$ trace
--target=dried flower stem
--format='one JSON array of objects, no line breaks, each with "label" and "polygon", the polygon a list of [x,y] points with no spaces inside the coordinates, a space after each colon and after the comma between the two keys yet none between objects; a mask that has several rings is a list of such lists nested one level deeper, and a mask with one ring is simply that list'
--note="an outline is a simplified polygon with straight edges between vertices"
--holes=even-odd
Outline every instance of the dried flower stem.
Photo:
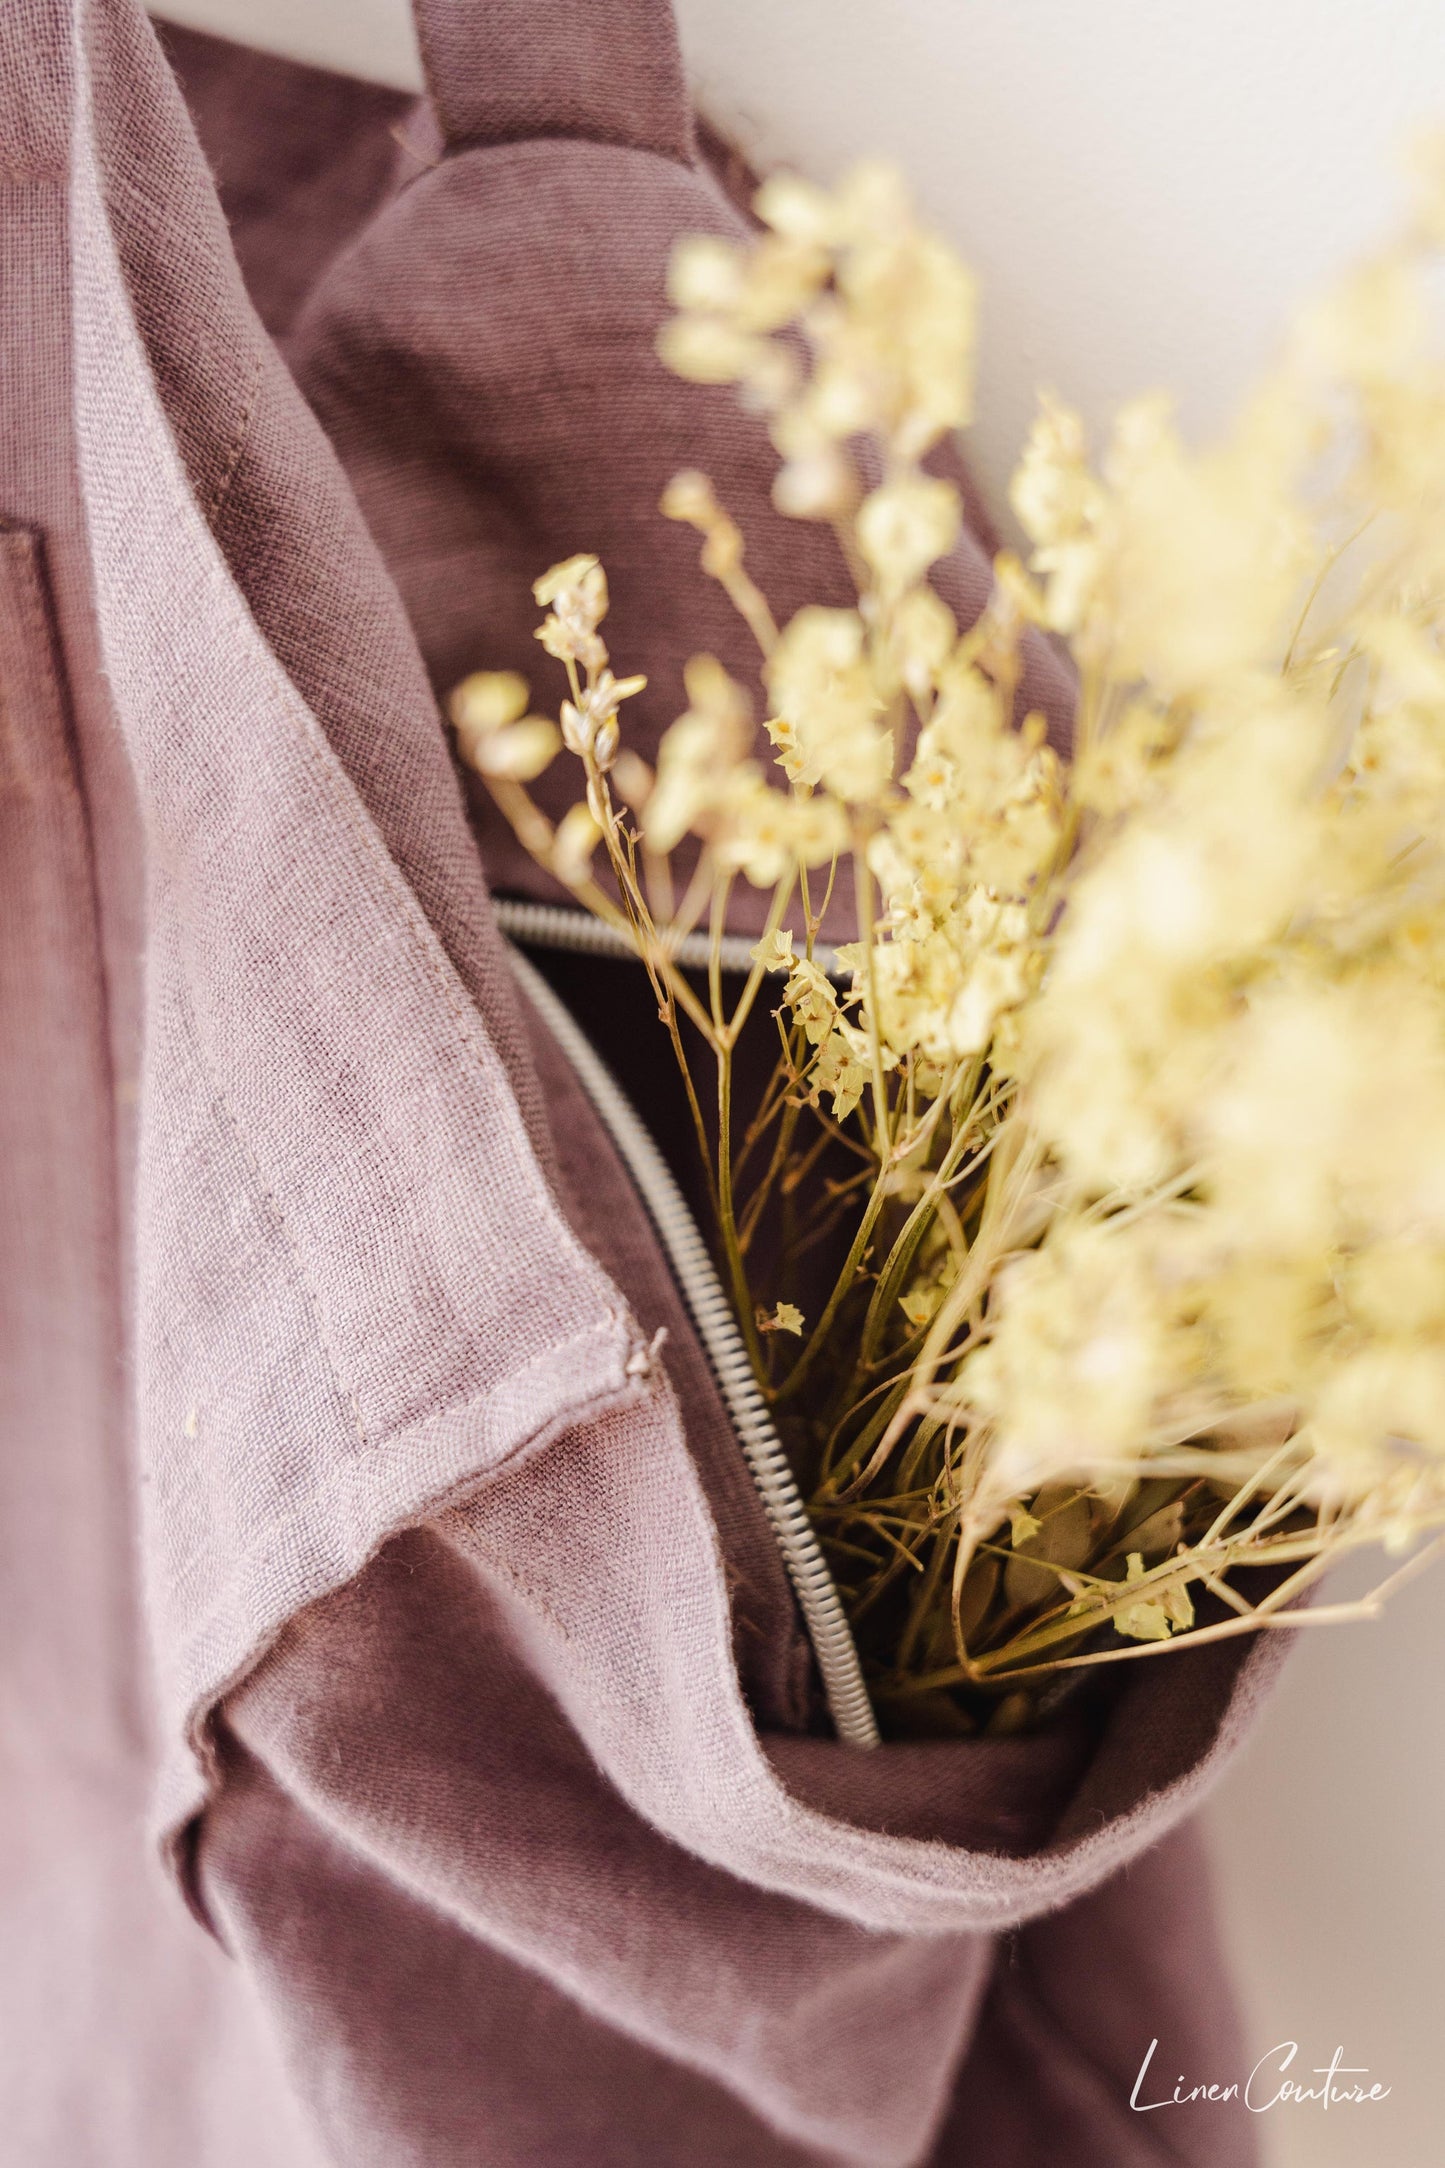
[{"label": "dried flower stem", "polygon": [[[742,533],[702,475],[678,475],[662,509],[691,527],[761,655],[765,752],[749,692],[707,654],[686,663],[687,705],[648,764],[621,740],[618,712],[643,681],[614,679],[601,633],[607,582],[595,558],[573,557],[537,582],[542,642],[568,674],[557,722],[532,714],[514,673],[479,673],[453,699],[459,740],[533,857],[636,945],[674,1051],[712,1198],[719,1255],[755,1371],[787,1431],[874,1677],[899,1723],[922,1697],[952,1696],[958,1720],[1014,1722],[1052,1672],[1295,1621],[1369,1616],[1399,1575],[1359,1604],[1289,1611],[1333,1559],[1370,1542],[1398,1550],[1445,1523],[1445,372],[1426,305],[1445,235],[1445,153],[1406,237],[1300,320],[1282,362],[1219,445],[1191,452],[1157,398],[1125,408],[1096,467],[1077,416],[1046,396],[1012,486],[1030,563],[1001,554],[983,615],[962,631],[932,581],[962,527],[958,491],[931,471],[929,453],[970,418],[973,281],[945,245],[916,225],[896,174],[865,166],[831,194],[779,177],[758,198],[767,232],[751,250],[706,237],[677,252],[663,357],[684,376],[739,385],[774,435],[779,509],[835,533],[857,607],[804,607],[781,627],[745,565]],[[1070,760],[1025,713],[1029,645],[1042,631],[1068,643],[1079,674]],[[763,932],[738,992],[722,967],[729,910],[740,880],[769,898]],[[528,789],[561,745],[579,760],[583,798],[554,825]],[[776,1060],[755,1108],[736,1105],[743,1032],[776,1035]],[[844,866],[857,923],[835,979],[819,968]],[[707,916],[708,963],[701,995],[674,953]],[[705,1117],[684,1020],[715,1067],[715,1126]],[[827,1253],[816,1316],[794,1298]],[[1237,1577],[1262,1566],[1278,1578],[1258,1602]],[[1199,1626],[1191,1590],[1230,1614]]]}]

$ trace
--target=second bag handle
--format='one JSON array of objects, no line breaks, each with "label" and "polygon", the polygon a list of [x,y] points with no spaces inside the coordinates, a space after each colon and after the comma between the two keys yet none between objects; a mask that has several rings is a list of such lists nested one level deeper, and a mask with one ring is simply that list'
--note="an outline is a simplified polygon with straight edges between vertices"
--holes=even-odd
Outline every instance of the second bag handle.
[{"label": "second bag handle", "polygon": [[571,136],[646,150],[683,162],[693,159],[693,126],[671,0],[412,0],[427,85],[444,140],[453,149],[546,136]]}]

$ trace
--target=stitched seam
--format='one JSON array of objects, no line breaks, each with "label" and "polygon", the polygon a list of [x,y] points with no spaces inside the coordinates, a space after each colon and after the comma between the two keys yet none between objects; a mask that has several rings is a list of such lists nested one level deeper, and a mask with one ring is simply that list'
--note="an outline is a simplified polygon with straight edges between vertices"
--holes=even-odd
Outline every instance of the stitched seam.
[{"label": "stitched seam", "polygon": [[320,1298],[289,1226],[224,1089],[206,1057],[190,995],[189,982],[183,969],[179,974],[178,995],[198,1061],[211,1092],[213,1109],[229,1132],[248,1167],[264,1201],[269,1218],[292,1263],[337,1397],[350,1411],[362,1448],[370,1446],[356,1393],[345,1385],[328,1334]]},{"label": "stitched seam", "polygon": [[[415,952],[461,1030],[469,1064],[490,1085],[477,1040],[482,1026],[474,1005],[458,998],[458,990],[439,950],[438,939],[420,904],[360,803],[354,783],[312,712],[261,635],[228,564],[202,556],[201,568],[205,586],[213,595],[218,618],[248,640],[259,642],[273,664],[282,709],[294,725],[293,736],[314,784],[331,787],[339,774],[343,787],[336,808],[379,872],[401,911]],[[536,1201],[549,1218],[564,1248],[593,1280],[601,1270],[573,1233],[549,1192],[516,1110],[523,1159],[535,1174]],[[156,407],[144,399],[138,405],[137,420],[163,472],[176,455],[174,445],[163,435]],[[620,1319],[624,1313],[609,1301],[606,1311]]]},{"label": "stitched seam", "polygon": [[258,349],[251,387],[240,414],[233,442],[223,464],[219,478],[205,513],[209,525],[214,526],[226,501],[248,439],[259,400],[264,374],[265,358],[263,352]]},{"label": "stitched seam", "polygon": [[[23,526],[6,524],[0,532],[22,639],[29,646],[46,677],[46,689],[39,694],[39,704],[53,709],[59,704],[54,679],[54,655],[43,608],[38,593],[34,534]],[[36,773],[30,745],[7,683],[0,683],[0,727],[3,731],[7,772],[0,780],[27,800],[35,796]]]},{"label": "stitched seam", "polygon": [[[27,633],[44,676],[43,704],[48,705],[62,755],[62,787],[72,794],[79,818],[86,875],[86,892],[91,974],[98,998],[97,1044],[99,1065],[108,1096],[110,1150],[106,1172],[107,1217],[118,1238],[120,1232],[119,1169],[121,1153],[120,1118],[113,1040],[113,1002],[103,943],[103,920],[94,827],[72,696],[61,645],[41,530],[18,522],[7,531],[23,543],[17,581]],[[124,1330],[114,1276],[108,1273],[105,1280],[113,1298],[108,1305],[118,1347],[124,1344]],[[33,788],[33,776],[26,774],[25,788]]]},{"label": "stitched seam", "polygon": [[[436,1494],[424,1498],[376,1535],[361,1565],[395,1532],[440,1514],[471,1490],[507,1469],[518,1456],[584,1425],[591,1425],[624,1408],[633,1407],[646,1397],[646,1385],[625,1377],[600,1387],[585,1398],[558,1406],[543,1416],[496,1460],[449,1477]],[[271,1552],[270,1540],[259,1539],[233,1555],[226,1590],[188,1631],[187,1644],[194,1647],[232,1606],[243,1569]],[[457,1421],[499,1389],[491,1384],[380,1440],[370,1441],[400,1450],[427,1431]],[[287,1512],[292,1515],[343,1490],[353,1462],[343,1462],[297,1497],[288,1497]],[[565,1357],[568,1348],[585,1345],[587,1334],[559,1346],[505,1382],[511,1383],[555,1357]],[[328,1578],[327,1589],[299,1599],[286,1618],[339,1584]],[[182,1569],[204,1554],[200,1547],[184,1555]],[[345,1565],[345,1578],[351,1579],[360,1566]]]},{"label": "stitched seam", "polygon": [[[656,149],[652,145],[628,142],[579,132],[538,132],[495,138],[445,141],[440,158],[423,164],[405,180],[397,194],[403,194],[459,161],[520,149],[579,146],[655,161],[668,167],[670,171],[701,176],[706,171],[695,158]],[[347,245],[347,251],[359,244],[370,228],[363,226]],[[383,203],[376,216],[385,217],[387,206]],[[741,216],[733,205],[728,206],[734,218]],[[323,279],[333,267],[328,264]]]},{"label": "stitched seam", "polygon": [[[597,149],[653,158],[675,170],[693,172],[697,170],[697,160],[681,148],[676,152],[658,149],[656,145],[596,134],[587,130],[554,130],[525,131],[501,136],[460,136],[454,140],[444,137],[444,151],[438,165],[469,154],[508,150],[520,146],[581,144]],[[438,107],[438,120],[443,117]]]},{"label": "stitched seam", "polygon": [[[70,792],[79,828],[83,864],[88,976],[95,992],[94,1058],[106,1101],[99,1133],[104,1142],[104,1165],[97,1182],[104,1224],[110,1230],[109,1256],[98,1272],[99,1305],[116,1365],[125,1360],[128,1338],[122,1267],[118,1263],[125,1239],[122,1218],[122,1118],[115,1050],[115,1004],[107,955],[94,817],[72,690],[41,528],[16,522],[7,533],[24,544],[17,570],[25,623],[44,682],[40,698],[57,737],[63,790]],[[128,1690],[122,1701],[123,1722],[132,1742],[138,1744],[149,1728],[139,1695]],[[130,1599],[137,1600],[138,1572],[130,1569]],[[129,1425],[121,1416],[122,1442],[130,1448]],[[35,785],[28,773],[23,787],[29,793]],[[114,719],[107,683],[104,696]]]}]

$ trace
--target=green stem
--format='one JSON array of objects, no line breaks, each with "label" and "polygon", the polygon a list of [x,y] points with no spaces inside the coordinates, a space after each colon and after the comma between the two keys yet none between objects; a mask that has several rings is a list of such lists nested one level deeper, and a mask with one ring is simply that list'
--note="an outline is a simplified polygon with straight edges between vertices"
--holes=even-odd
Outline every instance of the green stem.
[{"label": "green stem", "polygon": [[844,1499],[844,1486],[854,1470],[858,1468],[887,1430],[909,1387],[910,1379],[905,1375],[893,1383],[863,1429],[850,1445],[835,1467],[828,1471],[825,1484],[819,1494],[820,1500],[830,1503]]},{"label": "green stem", "polygon": [[951,1141],[948,1150],[897,1237],[870,1300],[861,1335],[857,1371],[867,1370],[877,1357],[878,1343],[920,1244],[937,1213],[939,1203],[974,1139],[967,1125]]},{"label": "green stem", "polygon": [[885,1183],[881,1174],[876,1182],[839,1275],[808,1344],[776,1393],[776,1401],[781,1404],[794,1398],[814,1366],[844,1301],[855,1283],[884,1201]]},{"label": "green stem", "polygon": [[767,1368],[759,1338],[744,1258],[738,1237],[733,1188],[731,1132],[732,1106],[732,1046],[724,1045],[717,1056],[719,1131],[717,1154],[717,1213],[723,1252],[740,1329],[759,1384],[767,1388]]},{"label": "green stem", "polygon": [[880,1169],[886,1164],[891,1142],[891,1127],[878,1007],[874,929],[874,894],[873,879],[862,848],[854,850],[854,885],[859,938],[864,956],[872,1099],[874,1111],[874,1146]]}]

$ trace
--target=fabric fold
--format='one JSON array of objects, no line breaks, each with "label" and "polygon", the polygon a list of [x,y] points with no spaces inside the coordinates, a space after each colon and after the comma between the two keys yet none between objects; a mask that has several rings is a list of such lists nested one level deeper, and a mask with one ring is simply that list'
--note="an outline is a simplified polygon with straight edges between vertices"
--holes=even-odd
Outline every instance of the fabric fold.
[{"label": "fabric fold", "polygon": [[[436,938],[307,708],[258,633],[188,487],[133,320],[95,162],[85,49],[78,43],[72,183],[77,461],[89,528],[101,646],[146,819],[149,933],[138,1185],[137,1372],[150,1542],[148,1576],[165,1703],[185,1735],[294,1611],[349,1575],[387,1535],[539,1438],[611,1401],[632,1399],[636,1332],[605,1277],[569,1235],[529,1146],[503,1065]],[[166,1790],[171,1815],[200,1796],[174,1760]]]}]

